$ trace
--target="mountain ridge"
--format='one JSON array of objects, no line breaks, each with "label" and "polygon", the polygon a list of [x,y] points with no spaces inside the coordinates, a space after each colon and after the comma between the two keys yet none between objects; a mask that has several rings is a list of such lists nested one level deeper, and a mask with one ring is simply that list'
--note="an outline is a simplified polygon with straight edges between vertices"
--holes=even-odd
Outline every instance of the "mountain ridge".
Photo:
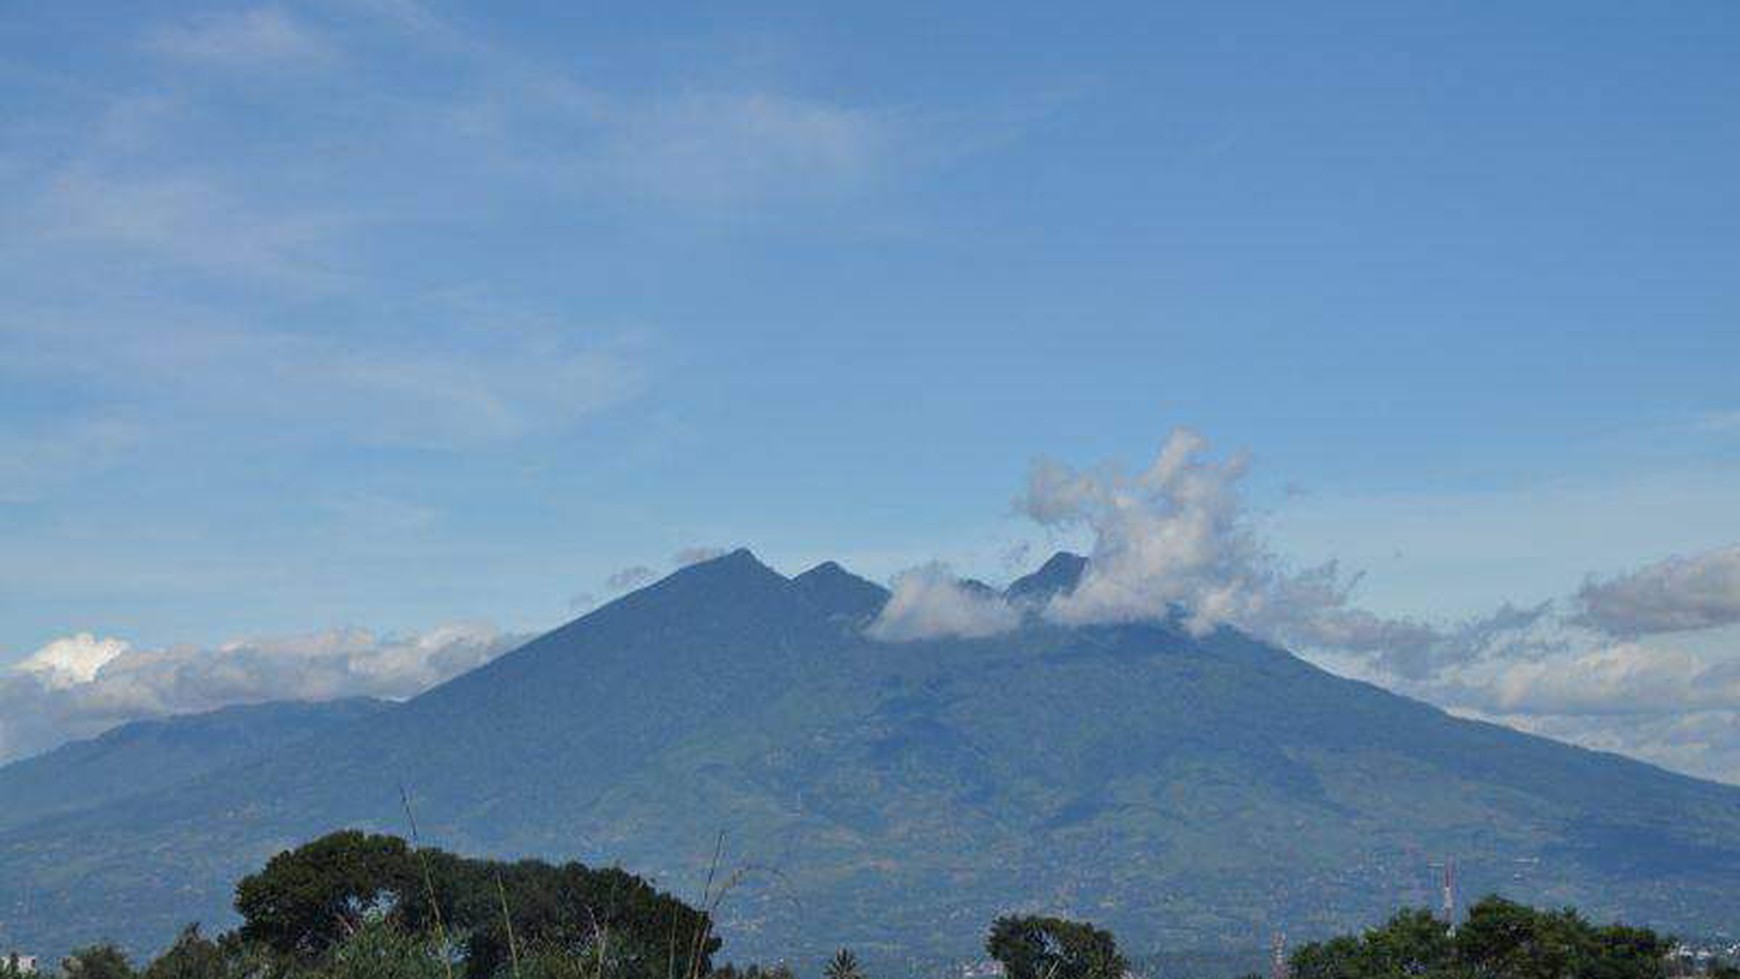
[{"label": "mountain ridge", "polygon": [[[155,794],[0,833],[0,857],[18,879],[0,882],[0,919],[73,942],[105,922],[129,921],[132,943],[165,942],[187,917],[222,923],[230,882],[281,848],[339,826],[404,832],[399,786],[409,788],[426,840],[464,852],[618,862],[680,891],[700,881],[717,834],[725,831],[730,859],[780,871],[743,887],[723,924],[728,956],[818,956],[845,942],[879,955],[970,955],[993,914],[1019,907],[1078,914],[1112,926],[1133,947],[1243,947],[1279,925],[1302,937],[1368,922],[1399,904],[1433,901],[1429,860],[1453,852],[1469,886],[1679,928],[1712,926],[1740,870],[1740,791],[1475,721],[1339,676],[1229,628],[1198,637],[1165,622],[1066,627],[1030,615],[1018,630],[991,638],[875,642],[862,631],[864,601],[884,591],[834,565],[787,578],[740,550],[681,570],[379,715]],[[37,885],[30,909],[19,908],[19,881]],[[1611,858],[1616,844],[1643,856],[1628,866]]]},{"label": "mountain ridge", "polygon": [[365,696],[324,701],[277,701],[224,707],[217,710],[127,722],[88,738],[68,742],[46,752],[0,766],[0,798],[8,801],[0,811],[0,829],[178,784],[200,774],[252,759],[280,746],[390,708],[391,703]]}]

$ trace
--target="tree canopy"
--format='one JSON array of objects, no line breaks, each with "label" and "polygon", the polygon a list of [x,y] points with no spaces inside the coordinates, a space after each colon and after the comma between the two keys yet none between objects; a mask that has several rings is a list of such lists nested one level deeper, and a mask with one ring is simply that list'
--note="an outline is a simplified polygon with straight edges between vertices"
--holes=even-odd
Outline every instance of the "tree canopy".
[{"label": "tree canopy", "polygon": [[1453,931],[1446,922],[1421,909],[1401,912],[1384,925],[1357,936],[1343,936],[1299,948],[1289,960],[1293,979],[1527,979],[1660,979],[1667,974],[1666,957],[1673,942],[1649,930],[1621,925],[1593,925],[1574,910],[1542,911],[1497,897],[1488,897],[1472,906],[1465,921]]},{"label": "tree canopy", "polygon": [[1111,933],[1088,923],[1053,917],[1007,915],[999,918],[993,923],[986,942],[986,952],[1003,966],[1007,979],[1121,979],[1128,967]]},{"label": "tree canopy", "polygon": [[239,882],[235,906],[244,919],[239,938],[306,962],[321,957],[359,931],[366,921],[378,918],[392,928],[411,935],[444,931],[473,979],[492,976],[518,954],[532,959],[544,954],[607,956],[614,976],[660,979],[710,972],[712,955],[721,947],[708,915],[656,889],[645,880],[616,868],[594,869],[576,862],[556,865],[530,860],[509,863],[463,857],[432,848],[415,849],[398,838],[344,830],[276,856],[259,872]]}]

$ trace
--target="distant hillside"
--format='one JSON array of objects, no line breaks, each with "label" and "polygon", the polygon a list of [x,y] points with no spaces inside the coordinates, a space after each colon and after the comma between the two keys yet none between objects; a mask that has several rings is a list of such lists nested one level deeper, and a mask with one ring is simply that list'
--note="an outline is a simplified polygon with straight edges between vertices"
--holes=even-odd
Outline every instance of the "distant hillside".
[{"label": "distant hillside", "polygon": [[[716,833],[727,831],[729,858],[778,870],[753,876],[727,907],[726,958],[790,955],[805,963],[844,943],[872,957],[972,955],[994,913],[1035,908],[1090,918],[1114,929],[1133,951],[1255,948],[1277,927],[1300,939],[1375,922],[1398,904],[1435,902],[1430,861],[1454,855],[1468,896],[1494,890],[1549,907],[1573,902],[1592,913],[1699,934],[1730,926],[1740,874],[1740,790],[1468,720],[1325,671],[1230,629],[1200,639],[1162,624],[1065,628],[1032,619],[1018,632],[983,640],[874,643],[861,630],[887,593],[832,564],[786,579],[742,551],[677,572],[396,708],[173,788],[0,834],[0,914],[8,933],[50,950],[105,934],[153,947],[191,918],[222,924],[232,881],[279,849],[341,825],[404,831],[398,786],[411,787],[426,840],[476,854],[565,856],[626,866],[680,895],[697,891]],[[1081,563],[1064,557],[1018,589],[1027,600],[1073,586]]]},{"label": "distant hillside", "polygon": [[71,742],[49,752],[0,767],[0,829],[18,826],[39,818],[99,806],[125,797],[175,786],[208,772],[256,759],[281,746],[299,741],[330,728],[376,714],[391,704],[365,697],[318,703],[276,702],[227,708],[212,712],[127,723],[88,740]]}]

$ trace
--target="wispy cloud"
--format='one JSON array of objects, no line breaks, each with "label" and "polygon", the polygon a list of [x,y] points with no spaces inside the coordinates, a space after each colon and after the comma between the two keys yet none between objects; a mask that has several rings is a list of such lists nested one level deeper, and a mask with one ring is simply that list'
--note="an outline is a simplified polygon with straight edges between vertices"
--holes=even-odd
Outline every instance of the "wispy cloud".
[{"label": "wispy cloud", "polygon": [[140,424],[123,413],[111,413],[58,419],[29,428],[16,424],[11,431],[0,431],[0,503],[32,502],[101,474],[135,455],[146,437]]},{"label": "wispy cloud", "polygon": [[1688,556],[1676,556],[1612,578],[1588,580],[1576,595],[1581,608],[1577,622],[1618,637],[1707,629],[1740,623],[1740,544]]},{"label": "wispy cloud", "polygon": [[658,575],[657,570],[645,565],[633,565],[615,571],[606,578],[605,585],[611,592],[620,592],[637,588],[654,580]]},{"label": "wispy cloud", "polygon": [[671,564],[679,568],[714,559],[722,556],[728,553],[728,549],[714,546],[691,546],[680,549],[674,553],[671,559]]},{"label": "wispy cloud", "polygon": [[323,262],[319,248],[345,223],[342,218],[316,211],[283,212],[227,190],[217,180],[188,173],[103,173],[88,165],[75,163],[50,177],[34,208],[35,221],[30,231],[42,243],[100,247],[151,265],[249,275],[308,285],[332,281],[337,273]]},{"label": "wispy cloud", "polygon": [[153,52],[182,61],[237,69],[256,69],[285,64],[303,64],[326,61],[334,55],[333,47],[312,29],[278,7],[261,7],[252,9],[209,14],[159,28],[146,37],[146,46]]}]

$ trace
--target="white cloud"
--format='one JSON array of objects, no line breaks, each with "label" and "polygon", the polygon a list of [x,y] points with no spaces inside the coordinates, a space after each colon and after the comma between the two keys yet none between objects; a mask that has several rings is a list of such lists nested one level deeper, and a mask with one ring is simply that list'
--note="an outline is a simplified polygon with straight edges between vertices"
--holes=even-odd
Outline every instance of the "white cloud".
[{"label": "white cloud", "polygon": [[80,634],[49,643],[0,676],[0,760],[44,749],[72,737],[86,736],[128,720],[209,710],[236,704],[290,699],[323,700],[353,696],[405,698],[485,663],[524,640],[480,624],[448,624],[421,633],[385,636],[354,629],[231,641],[215,647],[177,646],[159,649],[138,649],[123,640]]},{"label": "white cloud", "polygon": [[311,29],[295,20],[283,10],[273,7],[211,14],[157,30],[147,38],[147,47],[157,53],[179,60],[229,68],[252,69],[281,64],[302,64],[327,60],[333,53],[331,46]]},{"label": "white cloud", "polygon": [[1740,544],[1688,556],[1676,556],[1610,579],[1587,581],[1577,595],[1581,607],[1578,622],[1615,636],[1624,637],[1715,628],[1740,622]]},{"label": "white cloud", "polygon": [[1668,714],[1715,708],[1740,709],[1740,673],[1731,664],[1717,663],[1685,651],[1631,643],[1621,643],[1563,656],[1524,661],[1498,660],[1479,691],[1478,707],[1506,714],[1528,713],[1557,715]]},{"label": "white cloud", "polygon": [[102,667],[128,651],[131,645],[122,640],[110,638],[100,639],[87,632],[54,640],[17,664],[14,669],[34,676],[50,689],[62,689],[92,682]]},{"label": "white cloud", "polygon": [[892,580],[892,596],[866,632],[873,638],[885,641],[907,641],[940,637],[981,638],[1009,631],[1020,624],[1021,613],[996,593],[964,583],[954,576],[946,566],[934,563],[901,573]]},{"label": "white cloud", "polygon": [[1243,456],[1210,459],[1206,440],[1190,429],[1176,429],[1168,437],[1151,465],[1133,476],[1110,464],[1082,471],[1048,460],[1035,464],[1016,508],[1049,529],[1088,532],[1093,541],[1085,574],[1074,592],[1054,597],[1045,615],[1072,624],[1180,618],[1186,628],[1199,634],[1227,624],[1282,642],[1370,651],[1431,646],[1442,638],[1434,628],[1419,622],[1384,618],[1349,604],[1360,576],[1344,574],[1334,561],[1298,571],[1287,566],[1260,537],[1246,514],[1238,489],[1248,464]]}]

